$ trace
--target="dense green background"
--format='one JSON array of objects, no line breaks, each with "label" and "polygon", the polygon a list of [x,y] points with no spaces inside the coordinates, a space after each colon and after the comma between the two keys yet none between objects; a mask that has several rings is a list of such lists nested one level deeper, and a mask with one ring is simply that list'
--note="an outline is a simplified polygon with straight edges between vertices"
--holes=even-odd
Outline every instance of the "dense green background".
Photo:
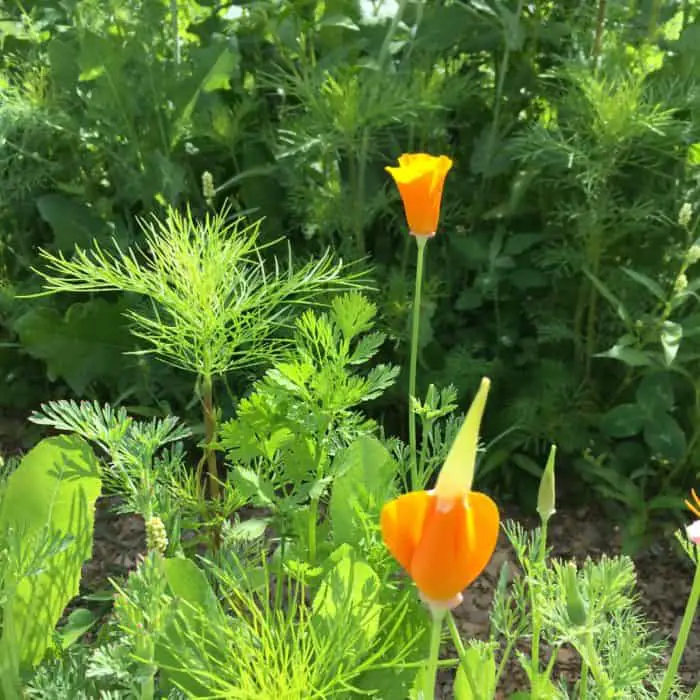
[{"label": "dense green background", "polygon": [[[625,511],[630,542],[646,529],[649,516],[679,505],[679,496],[694,484],[700,462],[699,324],[693,217],[678,217],[683,203],[697,204],[700,167],[700,4],[694,0],[574,1],[438,0],[403,2],[372,16],[381,2],[281,0],[217,3],[185,0],[7,0],[0,12],[0,370],[0,404],[7,417],[23,416],[41,401],[62,395],[122,401],[135,410],[186,412],[194,399],[189,379],[146,358],[122,355],[136,346],[121,313],[135,301],[126,297],[19,299],[17,295],[38,291],[37,247],[64,252],[113,237],[124,247],[140,240],[135,217],[189,202],[196,213],[229,201],[237,212],[264,218],[264,238],[286,237],[301,258],[331,247],[342,257],[372,263],[384,330],[390,334],[386,358],[405,364],[414,266],[414,242],[406,235],[397,194],[383,168],[406,150],[450,154],[456,162],[447,182],[440,231],[428,247],[426,288],[422,312],[419,388],[454,383],[465,403],[484,373],[495,382],[484,433],[494,441],[480,476],[506,495],[529,500],[551,441],[564,456],[561,482],[582,480]],[[405,377],[373,408],[390,430],[405,433]],[[211,173],[216,193],[209,203],[201,185],[204,172]],[[236,394],[244,392],[250,377],[230,380]]]}]

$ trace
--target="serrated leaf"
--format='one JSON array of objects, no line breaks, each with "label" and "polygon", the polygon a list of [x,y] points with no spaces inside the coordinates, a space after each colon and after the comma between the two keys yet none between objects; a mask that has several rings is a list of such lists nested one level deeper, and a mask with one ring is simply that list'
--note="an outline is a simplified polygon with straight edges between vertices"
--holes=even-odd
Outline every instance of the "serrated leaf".
[{"label": "serrated leaf", "polygon": [[366,335],[359,340],[347,361],[351,365],[359,365],[368,362],[377,352],[387,337],[383,333],[375,332]]},{"label": "serrated leaf", "polygon": [[57,193],[48,193],[37,198],[36,205],[42,219],[48,223],[53,231],[56,248],[63,251],[72,251],[75,246],[86,248],[92,245],[93,239],[105,238],[107,231],[105,223],[94,211],[84,204]]},{"label": "serrated leaf", "polygon": [[63,317],[54,307],[39,307],[30,310],[16,320],[13,327],[26,351],[33,357],[46,363],[48,376],[51,380],[64,379],[77,395],[84,395],[88,386],[97,381],[117,380],[123,375],[125,367],[132,360],[124,354],[134,348],[124,316],[126,306],[123,302],[111,303],[101,299],[94,299],[86,302],[72,304]]}]

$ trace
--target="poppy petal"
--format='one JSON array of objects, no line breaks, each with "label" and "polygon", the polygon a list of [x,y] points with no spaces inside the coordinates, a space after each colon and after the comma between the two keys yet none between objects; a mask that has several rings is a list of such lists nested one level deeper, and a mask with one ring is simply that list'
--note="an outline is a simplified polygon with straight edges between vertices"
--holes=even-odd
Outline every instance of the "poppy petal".
[{"label": "poppy petal", "polygon": [[436,602],[451,600],[477,578],[485,568],[494,552],[499,532],[499,513],[495,504],[487,495],[475,492],[468,495],[469,508],[465,506],[464,498],[456,499],[451,509],[447,511],[437,507],[438,501],[435,496],[426,517],[422,536],[415,550],[409,572],[422,594],[427,598]]},{"label": "poppy petal", "polygon": [[416,547],[421,537],[425,520],[431,501],[431,495],[425,491],[415,491],[403,495],[385,504],[382,509],[380,517],[380,524],[383,540],[392,554],[403,568],[410,573],[410,568]]}]

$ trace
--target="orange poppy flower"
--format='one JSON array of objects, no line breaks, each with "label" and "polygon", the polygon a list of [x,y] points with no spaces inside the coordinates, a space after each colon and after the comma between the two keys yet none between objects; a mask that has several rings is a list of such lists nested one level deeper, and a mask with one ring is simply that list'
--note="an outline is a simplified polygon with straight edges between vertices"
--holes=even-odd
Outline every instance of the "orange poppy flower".
[{"label": "orange poppy flower", "polygon": [[425,600],[435,607],[453,607],[461,601],[461,592],[479,576],[493,555],[499,533],[499,514],[497,506],[487,495],[471,491],[478,438],[478,431],[489,387],[489,381],[485,378],[440,473],[434,490],[411,492],[389,502],[382,509],[380,523],[383,540],[392,554],[411,577]]},{"label": "orange poppy flower", "polygon": [[386,171],[391,174],[399,190],[403,203],[408,226],[412,235],[430,237],[435,234],[439,219],[442,195],[445,179],[453,164],[452,160],[444,155],[437,157],[422,153],[404,154],[398,159],[399,167],[385,167]]}]

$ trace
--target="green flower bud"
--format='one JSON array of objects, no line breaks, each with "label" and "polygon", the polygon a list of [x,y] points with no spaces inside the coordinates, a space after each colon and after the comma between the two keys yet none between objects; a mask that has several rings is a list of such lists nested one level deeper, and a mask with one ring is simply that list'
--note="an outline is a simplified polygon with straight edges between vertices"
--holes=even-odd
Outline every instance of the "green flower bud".
[{"label": "green flower bud", "polygon": [[215,192],[213,176],[209,171],[204,171],[201,177],[202,187],[202,193],[204,198],[207,202],[211,202],[215,196]]},{"label": "green flower bud", "polygon": [[166,529],[162,520],[157,516],[153,516],[145,522],[146,540],[147,548],[149,552],[154,551],[164,555],[167,549],[168,541]]},{"label": "green flower bud", "polygon": [[569,562],[566,566],[564,573],[564,581],[566,597],[566,605],[568,617],[574,626],[582,626],[586,623],[588,614],[587,605],[581,595],[578,584],[577,569],[574,563]]},{"label": "green flower bud", "polygon": [[556,499],[555,476],[554,466],[555,468],[556,445],[552,445],[550,451],[546,466],[540,482],[537,503],[537,511],[543,523],[546,523],[555,512]]},{"label": "green flower bud", "polygon": [[687,260],[690,265],[694,264],[700,260],[700,245],[696,244],[693,244],[688,251],[687,256]]},{"label": "green flower bud", "polygon": [[678,224],[684,228],[687,228],[690,223],[691,217],[692,219],[693,209],[691,203],[686,202],[681,206],[678,217]]},{"label": "green flower bud", "polygon": [[680,274],[676,280],[674,286],[674,291],[677,293],[681,293],[687,288],[688,284],[688,280],[686,274]]}]

